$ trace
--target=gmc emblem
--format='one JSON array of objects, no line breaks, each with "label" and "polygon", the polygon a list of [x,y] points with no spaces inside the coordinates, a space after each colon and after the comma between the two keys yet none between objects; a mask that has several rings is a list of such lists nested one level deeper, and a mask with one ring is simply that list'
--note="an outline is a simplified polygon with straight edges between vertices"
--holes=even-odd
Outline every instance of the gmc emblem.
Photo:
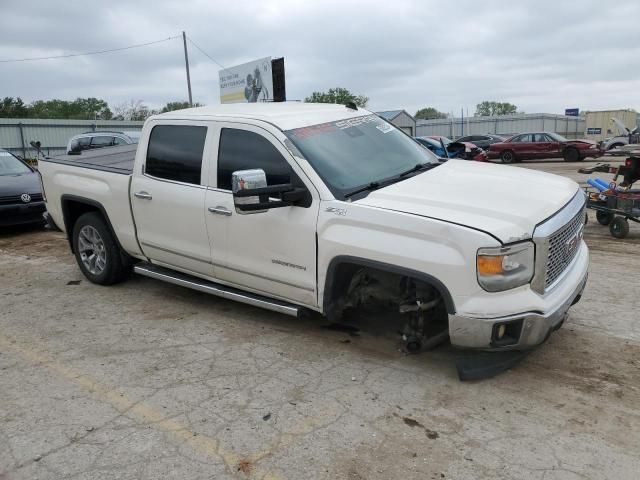
[{"label": "gmc emblem", "polygon": [[582,237],[583,229],[581,228],[574,236],[565,242],[564,248],[565,252],[565,256],[572,256],[577,248]]}]

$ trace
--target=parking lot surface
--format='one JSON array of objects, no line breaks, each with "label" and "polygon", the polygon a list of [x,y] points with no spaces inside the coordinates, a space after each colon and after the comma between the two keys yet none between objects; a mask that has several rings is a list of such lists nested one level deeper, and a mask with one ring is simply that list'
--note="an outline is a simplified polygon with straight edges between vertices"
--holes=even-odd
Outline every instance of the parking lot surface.
[{"label": "parking lot surface", "polygon": [[[446,345],[426,353],[408,356],[398,351],[397,325],[371,328],[364,322],[357,333],[329,330],[319,316],[298,320],[141,277],[110,288],[90,284],[81,275],[63,234],[35,229],[17,229],[0,233],[0,479],[223,479],[230,478],[281,479],[637,479],[640,468],[640,294],[640,228],[633,224],[628,239],[616,240],[592,218],[584,235],[591,249],[590,279],[582,301],[573,308],[566,324],[514,369],[492,379],[461,384],[453,366],[460,353]],[[517,165],[563,174],[583,182],[589,177],[575,173],[579,165],[559,161]]]}]

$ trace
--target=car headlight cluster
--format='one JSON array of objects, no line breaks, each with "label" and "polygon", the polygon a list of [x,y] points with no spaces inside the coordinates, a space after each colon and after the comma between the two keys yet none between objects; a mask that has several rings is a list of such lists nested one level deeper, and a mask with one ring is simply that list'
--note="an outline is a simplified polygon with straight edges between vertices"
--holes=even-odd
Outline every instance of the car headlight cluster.
[{"label": "car headlight cluster", "polygon": [[480,286],[487,291],[494,292],[508,290],[529,283],[534,276],[534,264],[535,248],[533,242],[528,241],[501,247],[482,248],[477,251],[477,276]]}]

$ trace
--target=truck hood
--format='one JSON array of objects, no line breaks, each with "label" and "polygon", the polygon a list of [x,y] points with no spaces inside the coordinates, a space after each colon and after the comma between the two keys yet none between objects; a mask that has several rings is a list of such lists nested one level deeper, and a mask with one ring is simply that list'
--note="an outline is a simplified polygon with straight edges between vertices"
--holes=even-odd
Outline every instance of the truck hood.
[{"label": "truck hood", "polygon": [[489,233],[504,243],[530,238],[536,225],[550,217],[568,203],[577,193],[579,186],[573,181],[560,176],[517,167],[456,160],[450,160],[440,166],[402,181],[372,192],[366,197],[353,202],[358,204],[433,218],[466,226]]}]

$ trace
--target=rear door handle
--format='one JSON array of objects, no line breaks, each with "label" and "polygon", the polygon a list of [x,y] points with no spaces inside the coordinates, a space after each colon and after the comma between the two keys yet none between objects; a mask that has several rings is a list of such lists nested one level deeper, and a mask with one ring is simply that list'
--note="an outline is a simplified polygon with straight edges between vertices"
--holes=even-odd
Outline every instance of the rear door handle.
[{"label": "rear door handle", "polygon": [[225,207],[221,206],[218,206],[214,207],[208,207],[208,211],[215,214],[226,216],[231,216],[232,212],[228,209]]},{"label": "rear door handle", "polygon": [[152,199],[152,195],[144,191],[139,191],[141,192],[135,192],[134,195],[137,198],[148,200],[150,200]]}]

